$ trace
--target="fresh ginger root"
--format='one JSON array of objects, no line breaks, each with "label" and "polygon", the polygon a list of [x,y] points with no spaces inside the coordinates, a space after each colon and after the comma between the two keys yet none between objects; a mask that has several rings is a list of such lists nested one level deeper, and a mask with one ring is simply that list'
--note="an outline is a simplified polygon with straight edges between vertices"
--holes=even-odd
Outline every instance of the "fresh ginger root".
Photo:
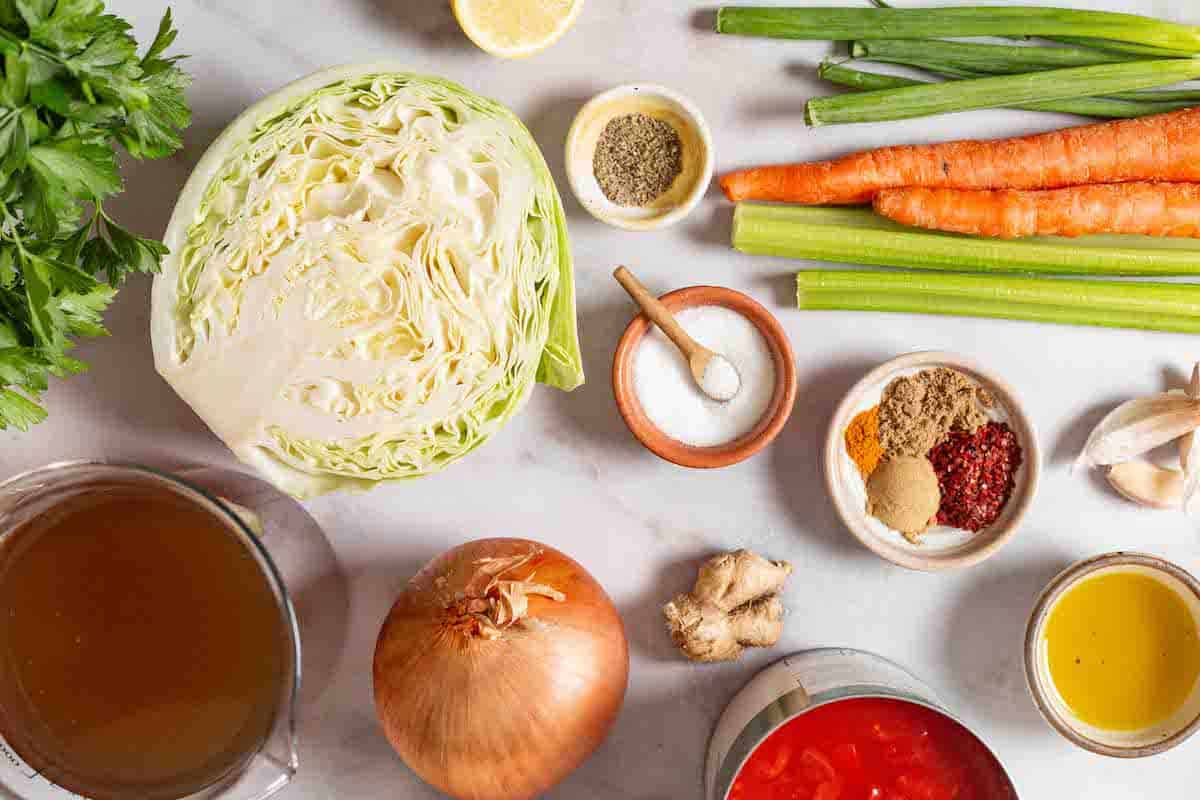
[{"label": "fresh ginger root", "polygon": [[746,646],[763,647],[774,645],[781,636],[784,610],[777,594],[792,571],[789,562],[772,562],[744,549],[710,558],[700,566],[692,592],[678,595],[662,608],[673,641],[690,660],[705,662],[736,660]]}]

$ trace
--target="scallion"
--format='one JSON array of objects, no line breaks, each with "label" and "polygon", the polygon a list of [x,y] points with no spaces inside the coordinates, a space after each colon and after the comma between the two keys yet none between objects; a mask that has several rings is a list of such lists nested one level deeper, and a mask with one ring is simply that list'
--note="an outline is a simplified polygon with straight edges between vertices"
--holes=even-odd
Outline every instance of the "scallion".
[{"label": "scallion", "polygon": [[1022,74],[987,77],[811,99],[806,105],[805,116],[809,126],[903,119],[983,108],[1001,107],[1143,89],[1200,78],[1200,58],[1153,60],[1058,69]]},{"label": "scallion", "polygon": [[716,29],[720,33],[793,39],[846,41],[865,39],[920,39],[981,36],[1058,36],[1108,40],[1192,53],[1200,52],[1200,27],[1163,21],[1143,16],[1112,12],[1027,6],[996,7],[971,6],[967,7],[916,9],[873,8],[836,8],[724,7],[717,12]]},{"label": "scallion", "polygon": [[934,40],[879,39],[875,40],[858,40],[852,43],[850,52],[853,57],[879,62],[893,63],[938,71],[937,66],[942,65],[965,71],[993,74],[1008,74],[1143,60],[1137,56],[1079,47],[1045,47]]},{"label": "scallion", "polygon": [[[1188,107],[1194,103],[1187,101],[1174,101],[1154,102],[1111,97],[1082,97],[1059,100],[1028,103],[1012,107],[1024,110],[1065,113],[1102,118],[1130,118],[1172,111]],[[865,91],[892,89],[923,84],[929,82],[902,77],[858,70],[844,65],[824,61],[818,69],[818,75],[824,79],[836,84]]]}]

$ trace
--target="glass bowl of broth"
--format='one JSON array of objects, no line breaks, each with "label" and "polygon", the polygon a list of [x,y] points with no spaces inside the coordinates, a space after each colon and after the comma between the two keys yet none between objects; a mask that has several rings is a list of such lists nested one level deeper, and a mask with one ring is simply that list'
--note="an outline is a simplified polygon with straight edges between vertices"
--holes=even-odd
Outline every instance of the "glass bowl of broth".
[{"label": "glass bowl of broth", "polygon": [[0,483],[0,788],[23,800],[45,800],[81,796],[98,800],[175,800],[195,797],[252,800],[268,797],[289,783],[296,770],[293,713],[300,675],[298,627],[289,597],[271,558],[236,508],[171,475],[140,466],[73,462],[46,467]]}]

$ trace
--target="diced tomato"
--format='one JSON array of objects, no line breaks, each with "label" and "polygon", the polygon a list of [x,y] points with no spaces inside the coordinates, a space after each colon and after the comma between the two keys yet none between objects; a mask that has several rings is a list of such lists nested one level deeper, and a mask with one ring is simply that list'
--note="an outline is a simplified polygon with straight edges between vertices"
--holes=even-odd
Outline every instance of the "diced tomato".
[{"label": "diced tomato", "polygon": [[842,782],[839,778],[834,780],[820,784],[813,795],[813,800],[837,800],[841,797],[842,791]]},{"label": "diced tomato", "polygon": [[862,766],[862,761],[857,746],[852,743],[841,743],[834,747],[831,753],[831,759],[835,766],[843,771],[854,772],[861,770]]},{"label": "diced tomato", "polygon": [[944,760],[935,743],[926,738],[911,740],[902,740],[883,745],[883,755],[885,762],[893,766],[904,767],[936,768],[944,764]]},{"label": "diced tomato", "polygon": [[782,775],[788,764],[791,754],[791,748],[783,747],[777,750],[775,754],[759,762],[756,770],[757,776],[764,780],[770,781],[775,779]]},{"label": "diced tomato", "polygon": [[954,794],[951,789],[946,783],[930,774],[914,774],[910,773],[901,775],[896,779],[895,786],[911,800],[954,800]]},{"label": "diced tomato", "polygon": [[817,785],[831,781],[836,778],[836,772],[828,757],[818,750],[811,748],[804,748],[801,752],[799,760],[799,774],[802,780],[812,784]]}]

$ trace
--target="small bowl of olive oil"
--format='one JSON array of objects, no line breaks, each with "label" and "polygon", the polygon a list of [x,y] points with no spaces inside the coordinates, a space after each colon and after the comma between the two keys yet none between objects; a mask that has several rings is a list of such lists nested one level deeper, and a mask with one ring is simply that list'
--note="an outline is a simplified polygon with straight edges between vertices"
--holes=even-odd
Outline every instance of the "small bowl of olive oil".
[{"label": "small bowl of olive oil", "polygon": [[1117,552],[1081,561],[1058,575],[1041,594],[1028,625],[1025,646],[1026,676],[1034,701],[1049,724],[1071,742],[1087,750],[1107,756],[1133,758],[1154,755],[1174,747],[1200,729],[1200,581],[1179,566],[1148,554]]}]

